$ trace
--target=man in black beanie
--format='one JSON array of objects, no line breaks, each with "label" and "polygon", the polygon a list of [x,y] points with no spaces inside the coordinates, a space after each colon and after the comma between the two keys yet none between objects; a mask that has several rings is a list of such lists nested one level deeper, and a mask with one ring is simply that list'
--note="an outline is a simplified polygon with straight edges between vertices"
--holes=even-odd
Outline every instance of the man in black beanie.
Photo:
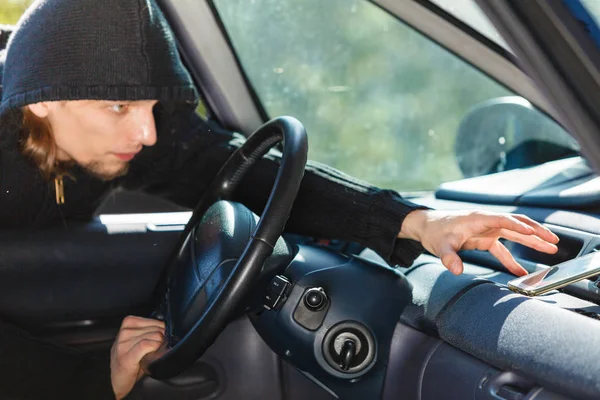
[{"label": "man in black beanie", "polygon": [[[0,228],[39,227],[89,218],[108,192],[118,186],[162,196],[185,207],[192,207],[226,160],[244,139],[196,116],[197,92],[178,55],[170,29],[154,0],[39,0],[23,15],[3,55],[2,96],[0,106]],[[289,232],[358,242],[374,250],[391,264],[409,265],[425,249],[441,258],[447,269],[459,275],[464,267],[456,252],[461,249],[488,250],[516,275],[527,273],[498,240],[501,236],[548,253],[556,252],[557,236],[525,216],[470,212],[446,212],[429,210],[406,201],[393,191],[378,189],[321,164],[309,162],[299,193],[285,230]],[[131,316],[125,320],[111,353],[111,374],[108,360],[91,361],[78,353],[40,342],[9,325],[0,325],[0,398],[122,398],[142,375],[138,363],[143,355],[156,349],[162,338],[163,323]],[[236,199],[260,214],[278,168],[277,157],[270,154],[259,161],[239,188]],[[28,353],[35,354],[36,366],[28,365]],[[36,386],[25,382],[44,382]]]}]

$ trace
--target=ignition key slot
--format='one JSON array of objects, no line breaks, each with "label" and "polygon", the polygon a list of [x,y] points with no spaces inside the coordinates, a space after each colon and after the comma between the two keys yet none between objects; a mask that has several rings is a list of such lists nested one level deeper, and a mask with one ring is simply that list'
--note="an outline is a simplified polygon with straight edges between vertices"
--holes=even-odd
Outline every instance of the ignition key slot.
[{"label": "ignition key slot", "polygon": [[375,343],[372,335],[366,327],[358,322],[347,321],[336,325],[329,329],[324,338],[322,346],[323,355],[327,364],[338,372],[354,375],[358,373],[365,372],[373,363],[375,359]]}]

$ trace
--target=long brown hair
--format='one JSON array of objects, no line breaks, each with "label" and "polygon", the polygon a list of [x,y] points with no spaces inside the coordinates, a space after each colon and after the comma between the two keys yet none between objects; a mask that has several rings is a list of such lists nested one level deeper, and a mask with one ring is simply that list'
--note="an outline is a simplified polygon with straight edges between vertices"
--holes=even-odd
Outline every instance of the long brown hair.
[{"label": "long brown hair", "polygon": [[33,164],[40,169],[43,175],[47,178],[64,175],[68,166],[58,160],[58,149],[54,139],[50,124],[46,118],[41,118],[36,115],[26,106],[22,108],[23,117],[22,122],[22,129],[20,135],[20,149],[23,155],[30,159]]}]

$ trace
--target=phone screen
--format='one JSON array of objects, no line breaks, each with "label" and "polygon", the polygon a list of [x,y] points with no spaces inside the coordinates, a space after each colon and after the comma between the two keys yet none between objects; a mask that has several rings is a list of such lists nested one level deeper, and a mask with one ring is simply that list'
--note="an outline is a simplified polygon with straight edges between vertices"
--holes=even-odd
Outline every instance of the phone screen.
[{"label": "phone screen", "polygon": [[570,260],[544,270],[537,271],[528,275],[513,280],[509,282],[509,287],[513,287],[523,289],[534,292],[539,292],[545,288],[552,287],[550,288],[560,287],[582,278],[592,276],[600,273],[600,252],[596,252],[571,260]]}]

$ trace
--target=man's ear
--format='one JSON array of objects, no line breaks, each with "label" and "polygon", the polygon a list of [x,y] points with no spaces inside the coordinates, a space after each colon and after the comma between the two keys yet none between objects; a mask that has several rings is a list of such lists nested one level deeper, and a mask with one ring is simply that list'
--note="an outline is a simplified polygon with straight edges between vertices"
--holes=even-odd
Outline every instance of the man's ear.
[{"label": "man's ear", "polygon": [[48,116],[49,112],[49,103],[47,102],[40,102],[38,103],[30,104],[26,106],[35,115],[40,118],[45,118]]}]

